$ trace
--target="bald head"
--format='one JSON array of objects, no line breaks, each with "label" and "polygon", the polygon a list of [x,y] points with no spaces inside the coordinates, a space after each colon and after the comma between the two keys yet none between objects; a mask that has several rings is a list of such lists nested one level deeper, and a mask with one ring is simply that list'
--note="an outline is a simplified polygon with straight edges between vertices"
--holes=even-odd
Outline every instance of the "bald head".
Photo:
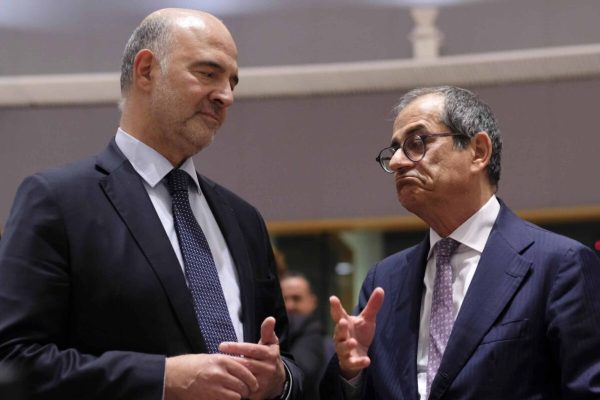
[{"label": "bald head", "polygon": [[122,59],[120,84],[122,97],[126,97],[133,80],[133,69],[135,58],[139,51],[143,49],[148,49],[152,51],[157,59],[163,64],[167,63],[172,40],[179,30],[193,28],[211,33],[217,33],[229,39],[234,47],[235,45],[231,35],[223,23],[216,17],[203,11],[177,8],[166,8],[154,12],[147,16],[133,32],[126,45]]}]

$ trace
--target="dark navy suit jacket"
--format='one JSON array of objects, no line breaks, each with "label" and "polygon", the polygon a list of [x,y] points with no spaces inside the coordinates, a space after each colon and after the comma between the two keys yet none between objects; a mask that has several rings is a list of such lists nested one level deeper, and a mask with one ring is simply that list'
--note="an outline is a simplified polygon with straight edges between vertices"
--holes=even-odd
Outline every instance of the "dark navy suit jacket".
[{"label": "dark navy suit jacket", "polygon": [[[501,210],[481,257],[476,271],[456,320],[438,372],[433,382],[429,399],[495,400],[600,399],[600,260],[590,249],[568,238],[549,232],[520,219],[503,204]],[[430,241],[428,237],[420,244],[386,258],[371,269],[362,287],[358,310],[362,310],[373,290],[379,286],[385,290],[385,301],[377,317],[376,335],[368,352],[372,363],[364,372],[362,399],[395,399],[418,400],[416,361],[420,311],[423,292],[423,278]],[[323,399],[342,399],[338,362],[334,357],[321,384]]]},{"label": "dark navy suit jacket", "polygon": [[[195,316],[191,297],[176,256],[139,176],[113,142],[99,156],[64,167],[50,170],[28,177],[19,188],[0,248],[0,359],[26,368],[35,399],[162,399],[165,356],[205,352],[205,345]],[[260,335],[260,323],[269,315],[278,320],[276,331],[281,338],[287,326],[287,318],[275,271],[272,251],[264,223],[257,210],[229,191],[199,175],[201,188],[219,225],[235,263],[239,279],[243,312],[244,341],[257,342]],[[286,360],[295,382],[292,399],[299,388],[301,373],[292,361]]]}]

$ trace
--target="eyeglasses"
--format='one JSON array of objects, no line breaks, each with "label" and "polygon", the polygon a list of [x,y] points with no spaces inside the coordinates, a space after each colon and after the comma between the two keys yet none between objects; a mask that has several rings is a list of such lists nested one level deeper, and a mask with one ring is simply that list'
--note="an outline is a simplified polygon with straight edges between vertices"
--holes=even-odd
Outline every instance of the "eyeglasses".
[{"label": "eyeglasses", "polygon": [[398,145],[387,147],[381,150],[376,160],[385,172],[394,173],[394,172],[390,167],[390,162],[395,153],[401,148],[407,158],[413,162],[417,162],[423,159],[427,150],[426,145],[426,140],[433,137],[461,136],[468,137],[468,134],[447,132],[444,133],[413,134],[407,137],[404,142]]}]

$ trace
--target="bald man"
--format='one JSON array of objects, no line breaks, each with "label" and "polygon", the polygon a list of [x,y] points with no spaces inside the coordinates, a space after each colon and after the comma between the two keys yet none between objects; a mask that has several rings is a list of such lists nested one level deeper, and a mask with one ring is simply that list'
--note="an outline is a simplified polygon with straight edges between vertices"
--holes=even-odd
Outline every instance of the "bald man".
[{"label": "bald man", "polygon": [[209,14],[194,10],[164,9],[147,16],[133,33],[125,48],[121,74],[121,121],[115,137],[104,151],[92,158],[35,174],[25,179],[18,190],[0,249],[0,359],[23,369],[34,399],[299,399],[303,374],[293,362],[280,353],[279,339],[287,328],[287,318],[275,270],[273,255],[263,220],[256,209],[226,189],[197,173],[192,157],[210,144],[226,116],[238,79],[237,48],[229,32],[220,20]]}]

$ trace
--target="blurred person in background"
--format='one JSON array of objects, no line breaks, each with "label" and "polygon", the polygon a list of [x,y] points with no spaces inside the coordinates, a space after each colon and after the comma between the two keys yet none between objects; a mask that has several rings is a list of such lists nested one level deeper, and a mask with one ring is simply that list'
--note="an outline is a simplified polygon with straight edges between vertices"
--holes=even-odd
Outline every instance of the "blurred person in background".
[{"label": "blurred person in background", "polygon": [[289,320],[289,332],[288,336],[289,350],[296,362],[305,373],[304,400],[315,400],[319,398],[318,385],[325,366],[326,362],[333,353],[333,346],[330,338],[325,336],[320,321],[316,312],[318,301],[317,296],[313,293],[310,283],[304,275],[296,272],[286,272],[281,279],[281,287]]}]

